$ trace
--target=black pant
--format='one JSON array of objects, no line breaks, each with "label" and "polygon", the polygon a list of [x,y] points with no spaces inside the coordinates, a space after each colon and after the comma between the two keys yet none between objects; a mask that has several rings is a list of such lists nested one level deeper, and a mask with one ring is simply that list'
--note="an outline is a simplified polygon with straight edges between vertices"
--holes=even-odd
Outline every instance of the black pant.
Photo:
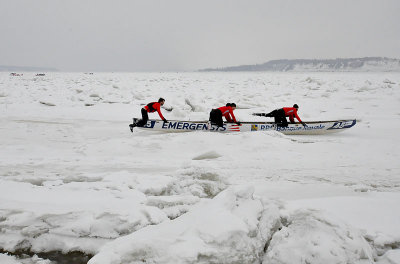
[{"label": "black pant", "polygon": [[148,113],[146,109],[142,108],[141,111],[142,115],[142,119],[137,122],[136,124],[138,127],[142,127],[146,125],[148,120]]},{"label": "black pant", "polygon": [[286,119],[284,110],[282,109],[276,109],[266,115],[268,117],[274,117],[275,121],[276,124],[281,127],[287,127],[288,125],[287,119]]},{"label": "black pant", "polygon": [[209,120],[212,121],[210,122],[215,124],[219,127],[223,127],[223,123],[222,114],[221,110],[217,109],[212,109],[211,113],[210,111],[210,116]]}]

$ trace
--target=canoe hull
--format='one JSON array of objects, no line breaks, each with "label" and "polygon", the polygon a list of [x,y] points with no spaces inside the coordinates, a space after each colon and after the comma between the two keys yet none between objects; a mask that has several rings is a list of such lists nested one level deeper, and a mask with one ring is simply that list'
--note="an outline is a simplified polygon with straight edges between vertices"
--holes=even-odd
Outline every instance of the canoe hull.
[{"label": "canoe hull", "polygon": [[[176,132],[202,131],[227,133],[228,132],[239,132],[262,131],[276,131],[290,135],[313,135],[334,133],[339,132],[352,127],[356,124],[356,119],[351,120],[321,121],[315,121],[307,122],[307,128],[298,123],[288,125],[288,127],[280,127],[272,122],[243,122],[239,125],[232,123],[224,123],[224,127],[218,127],[205,121],[184,121],[172,120],[165,123],[160,120],[148,120],[146,126],[140,128],[143,129],[147,129],[155,131]],[[135,117],[133,120],[134,123],[139,120]]]}]

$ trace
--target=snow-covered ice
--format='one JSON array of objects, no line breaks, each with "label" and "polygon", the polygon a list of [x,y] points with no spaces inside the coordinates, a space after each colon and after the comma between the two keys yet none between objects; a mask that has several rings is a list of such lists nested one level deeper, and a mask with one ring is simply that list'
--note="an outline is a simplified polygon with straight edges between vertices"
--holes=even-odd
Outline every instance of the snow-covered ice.
[{"label": "snow-covered ice", "polygon": [[161,224],[143,229],[130,235],[117,239],[113,242],[106,245],[89,263],[140,263],[144,259],[150,263],[255,263],[263,254],[264,246],[271,238],[273,232],[279,228],[280,219],[278,207],[274,205],[263,204],[261,200],[253,197],[254,187],[244,187],[242,188],[229,188],[218,195],[213,199],[200,204],[184,215],[172,221],[167,221]]},{"label": "snow-covered ice", "polygon": [[[400,156],[398,132],[400,128],[400,74],[396,73],[97,73],[90,75],[79,73],[50,73],[39,77],[29,72],[19,77],[0,72],[0,263],[50,263],[41,253],[58,252],[61,257],[72,252],[80,252],[93,257],[89,263],[246,263],[400,263]],[[162,112],[167,119],[207,120],[210,109],[234,102],[238,105],[235,116],[242,121],[267,119],[253,116],[252,112],[267,112],[279,107],[299,104],[299,116],[305,121],[357,118],[358,122],[355,127],[337,134],[313,136],[286,136],[277,132],[210,133],[206,132],[164,133],[135,129],[132,134],[127,127],[132,117],[140,117],[140,110],[143,105],[160,97],[167,99]],[[32,257],[21,258],[16,252],[30,252]]]}]

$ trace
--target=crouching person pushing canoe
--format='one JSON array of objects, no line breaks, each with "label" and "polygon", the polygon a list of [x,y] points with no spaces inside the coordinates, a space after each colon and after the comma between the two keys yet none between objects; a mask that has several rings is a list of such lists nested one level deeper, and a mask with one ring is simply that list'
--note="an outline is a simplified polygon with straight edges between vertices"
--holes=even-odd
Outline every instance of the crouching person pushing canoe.
[{"label": "crouching person pushing canoe", "polygon": [[238,124],[240,124],[241,123],[237,122],[233,112],[236,108],[236,104],[234,103],[228,103],[224,106],[214,109],[211,110],[209,119],[211,123],[216,125],[219,127],[223,127],[223,121],[222,117],[225,117],[226,121],[230,123],[234,122]]},{"label": "crouching person pushing canoe", "polygon": [[289,117],[289,119],[291,123],[295,123],[294,118],[296,118],[304,127],[308,127],[307,126],[300,118],[297,113],[299,108],[298,104],[294,104],[293,107],[285,107],[278,109],[272,111],[272,112],[265,114],[267,113],[253,113],[253,115],[257,116],[274,117],[275,122],[278,126],[283,127],[287,127],[288,123],[286,117]]},{"label": "crouching person pushing canoe", "polygon": [[163,116],[161,112],[161,106],[164,105],[165,101],[165,99],[161,98],[159,98],[158,102],[152,102],[148,104],[141,109],[142,119],[135,123],[129,125],[131,132],[133,132],[133,128],[137,126],[138,127],[142,127],[146,125],[149,118],[148,117],[148,113],[152,113],[156,111],[157,111],[161,119],[165,122],[167,122],[167,121]]}]

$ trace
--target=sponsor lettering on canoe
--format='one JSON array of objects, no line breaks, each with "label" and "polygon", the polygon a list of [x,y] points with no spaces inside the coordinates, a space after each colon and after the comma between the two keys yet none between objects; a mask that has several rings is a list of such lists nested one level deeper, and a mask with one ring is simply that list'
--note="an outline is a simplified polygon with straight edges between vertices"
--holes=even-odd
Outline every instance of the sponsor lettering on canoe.
[{"label": "sponsor lettering on canoe", "polygon": [[341,121],[335,122],[333,126],[327,129],[340,129],[349,128],[355,125],[356,121],[357,120],[351,120],[349,121]]},{"label": "sponsor lettering on canoe", "polygon": [[154,128],[156,121],[154,120],[149,120],[145,126],[143,127],[148,128]]},{"label": "sponsor lettering on canoe", "polygon": [[299,125],[299,126],[277,127],[276,131],[292,131],[309,130],[320,130],[325,129],[325,125],[320,124],[315,126],[309,125],[305,127]]},{"label": "sponsor lettering on canoe", "polygon": [[203,123],[197,123],[179,122],[166,122],[162,124],[162,129],[166,129],[185,130],[208,130],[207,124]]},{"label": "sponsor lettering on canoe", "polygon": [[[275,125],[273,124],[258,124],[257,127],[258,125],[258,130],[264,131],[267,130],[273,130],[275,129]],[[256,130],[251,130],[254,131],[258,131]]]}]

